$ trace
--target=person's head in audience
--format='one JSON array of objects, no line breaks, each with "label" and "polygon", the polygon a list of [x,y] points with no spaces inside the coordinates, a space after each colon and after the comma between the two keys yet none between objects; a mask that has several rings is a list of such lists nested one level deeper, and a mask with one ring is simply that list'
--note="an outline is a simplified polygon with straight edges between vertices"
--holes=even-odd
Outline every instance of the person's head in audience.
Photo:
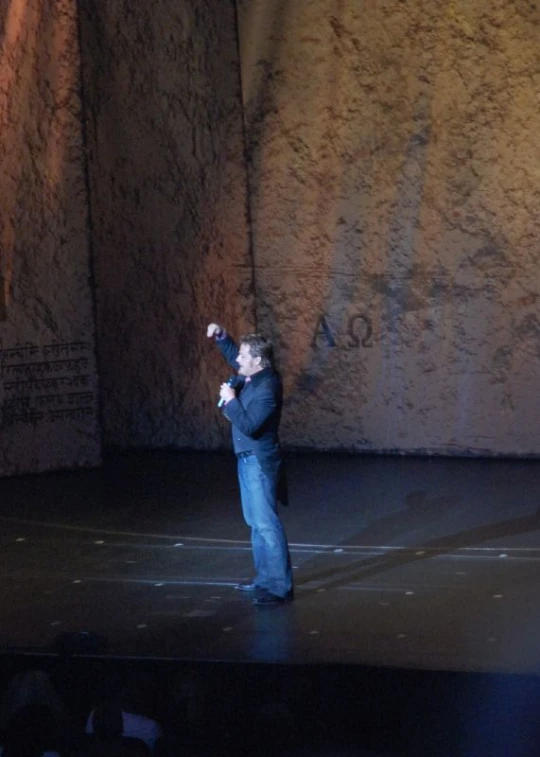
[{"label": "person's head in audience", "polygon": [[28,705],[38,704],[46,705],[57,720],[61,719],[64,713],[63,704],[48,676],[43,670],[28,670],[16,674],[4,693],[0,707],[0,730],[5,729],[15,712],[19,709]]},{"label": "person's head in audience", "polygon": [[93,730],[96,737],[103,741],[108,741],[121,737],[123,732],[123,724],[122,705],[120,700],[116,698],[108,698],[96,706],[93,717]]}]

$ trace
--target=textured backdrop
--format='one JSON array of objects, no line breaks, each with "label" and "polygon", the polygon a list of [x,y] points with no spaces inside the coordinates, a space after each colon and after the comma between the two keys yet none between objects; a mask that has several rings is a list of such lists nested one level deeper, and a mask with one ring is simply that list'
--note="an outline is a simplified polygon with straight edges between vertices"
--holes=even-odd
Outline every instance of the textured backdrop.
[{"label": "textured backdrop", "polygon": [[540,6],[524,0],[407,0],[237,0],[80,1],[59,0],[0,0],[1,239],[0,284],[1,411],[0,474],[99,463],[99,435],[92,286],[96,297],[96,329],[105,444],[215,448],[226,443],[229,429],[214,406],[219,383],[228,373],[204,336],[207,320],[223,321],[236,334],[256,324],[275,338],[287,388],[282,440],[288,445],[312,448],[484,454],[539,454],[535,423],[540,411],[539,215],[540,145]]},{"label": "textured backdrop", "polygon": [[430,0],[239,0],[240,41],[259,325],[277,338],[288,397],[282,436],[288,444],[320,448],[481,453],[539,453],[540,377],[539,259],[540,217],[540,5],[522,0],[457,0],[443,3]]},{"label": "textured backdrop", "polygon": [[212,447],[223,445],[229,431],[215,405],[219,384],[228,375],[205,336],[208,320],[224,321],[235,332],[253,324],[252,271],[249,242],[237,30],[234,1],[200,0],[193,2],[133,0],[110,3],[84,0],[81,6],[85,102],[90,166],[92,232],[97,288],[98,339],[105,443],[114,445]]},{"label": "textured backdrop", "polygon": [[80,73],[76,9],[70,0],[0,0],[0,282],[1,290],[0,351],[0,475],[99,464],[100,456],[97,379],[94,349],[94,321],[90,281],[85,164],[81,124]]}]

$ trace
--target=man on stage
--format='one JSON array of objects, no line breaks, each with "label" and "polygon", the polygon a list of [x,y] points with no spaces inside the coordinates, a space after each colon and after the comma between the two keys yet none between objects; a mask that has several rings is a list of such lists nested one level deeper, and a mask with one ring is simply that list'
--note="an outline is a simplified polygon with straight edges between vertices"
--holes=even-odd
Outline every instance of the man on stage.
[{"label": "man on stage", "polygon": [[278,497],[283,504],[282,484],[284,480],[278,433],[282,407],[282,381],[273,364],[273,348],[271,342],[258,334],[250,334],[241,338],[239,349],[223,327],[211,322],[207,328],[207,337],[213,338],[226,360],[239,373],[233,380],[221,385],[219,403],[232,426],[233,447],[238,459],[238,477],[244,518],[251,531],[255,576],[251,582],[238,584],[236,589],[254,593],[253,604],[260,606],[280,605],[293,599],[293,577],[287,539],[277,512]]}]

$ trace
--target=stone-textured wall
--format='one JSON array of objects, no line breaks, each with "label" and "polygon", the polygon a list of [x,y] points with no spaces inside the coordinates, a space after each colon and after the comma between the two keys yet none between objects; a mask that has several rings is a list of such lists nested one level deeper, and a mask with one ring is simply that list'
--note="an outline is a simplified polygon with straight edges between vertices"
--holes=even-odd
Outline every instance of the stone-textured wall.
[{"label": "stone-textured wall", "polygon": [[234,1],[123,0],[108,3],[84,0],[81,9],[84,86],[90,159],[92,236],[97,284],[98,347],[103,398],[104,439],[107,444],[122,445],[215,447],[228,438],[228,427],[214,407],[220,382],[230,373],[205,338],[207,321],[221,320],[236,332],[250,326],[253,320],[252,271],[249,242],[237,30]]},{"label": "stone-textured wall", "polygon": [[540,5],[526,0],[376,0],[238,0],[240,39],[259,326],[275,336],[286,380],[287,404],[283,429],[284,442],[299,446],[454,453],[540,453],[540,317],[539,313],[540,199]]},{"label": "stone-textured wall", "polygon": [[0,475],[99,464],[100,455],[96,369],[94,351],[94,327],[87,228],[87,199],[81,122],[80,73],[76,9],[71,0],[0,0],[0,283],[2,287],[0,331],[0,404],[2,432],[0,438]]},{"label": "stone-textured wall", "polygon": [[[214,407],[219,380],[229,373],[204,337],[206,322],[219,319],[238,333],[257,324],[275,337],[288,392],[282,439],[289,445],[366,450],[539,454],[540,442],[534,423],[540,412],[539,214],[540,138],[540,6],[526,0],[458,0],[442,4],[427,0],[238,0],[239,58],[234,0],[80,2],[65,0],[0,0],[0,162],[0,340],[1,474],[99,463],[97,394],[89,256],[91,249],[97,298],[97,334],[106,444],[211,447],[223,445],[229,430]],[[246,186],[240,81],[242,85],[248,169]],[[90,162],[88,196],[84,160]]]}]

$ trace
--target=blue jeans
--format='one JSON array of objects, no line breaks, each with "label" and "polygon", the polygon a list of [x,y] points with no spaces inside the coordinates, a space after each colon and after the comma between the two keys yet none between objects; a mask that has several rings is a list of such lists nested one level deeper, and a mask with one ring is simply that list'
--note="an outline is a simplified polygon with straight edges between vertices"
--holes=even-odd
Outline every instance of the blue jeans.
[{"label": "blue jeans", "polygon": [[275,477],[266,475],[255,455],[238,459],[238,475],[244,520],[251,529],[253,558],[255,570],[255,583],[278,596],[284,597],[293,587],[292,571],[287,539],[282,525],[277,513],[277,481]]}]

